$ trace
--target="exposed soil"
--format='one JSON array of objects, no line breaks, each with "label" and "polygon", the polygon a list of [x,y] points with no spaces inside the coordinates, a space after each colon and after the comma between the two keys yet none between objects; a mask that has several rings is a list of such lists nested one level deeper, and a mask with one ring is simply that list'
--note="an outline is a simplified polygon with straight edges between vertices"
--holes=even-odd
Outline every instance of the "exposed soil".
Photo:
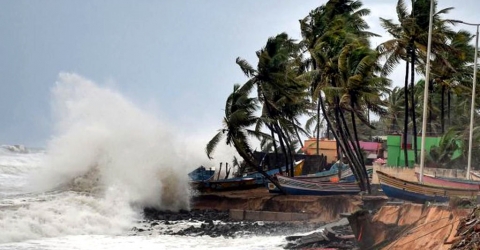
[{"label": "exposed soil", "polygon": [[313,219],[309,221],[314,222],[328,222],[338,220],[341,213],[350,213],[359,209],[362,203],[360,196],[299,196],[271,194],[264,188],[259,188],[255,189],[238,191],[229,191],[203,194],[192,197],[192,208],[197,209],[209,209],[214,208],[221,211],[227,211],[230,209],[237,209],[263,211],[283,212],[304,213],[311,214]]}]

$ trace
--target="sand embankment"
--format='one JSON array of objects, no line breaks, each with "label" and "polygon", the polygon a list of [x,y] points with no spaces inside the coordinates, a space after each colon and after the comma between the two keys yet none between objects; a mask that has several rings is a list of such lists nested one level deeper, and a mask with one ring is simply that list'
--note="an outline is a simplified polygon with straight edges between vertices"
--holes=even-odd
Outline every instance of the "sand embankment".
[{"label": "sand embankment", "polygon": [[360,196],[303,196],[283,195],[271,194],[264,188],[259,188],[255,189],[239,191],[208,193],[192,197],[192,208],[197,209],[209,209],[226,210],[235,209],[261,211],[300,213],[304,213],[309,215],[310,221],[317,222],[330,222],[339,219],[342,213],[352,213],[360,209],[362,204],[362,200]]},{"label": "sand embankment", "polygon": [[472,209],[453,209],[447,206],[429,206],[417,204],[402,204],[400,205],[386,205],[379,209],[379,211],[373,215],[360,212],[356,214],[356,221],[349,218],[352,229],[361,246],[366,249],[449,249],[451,245],[461,219],[470,213]]}]

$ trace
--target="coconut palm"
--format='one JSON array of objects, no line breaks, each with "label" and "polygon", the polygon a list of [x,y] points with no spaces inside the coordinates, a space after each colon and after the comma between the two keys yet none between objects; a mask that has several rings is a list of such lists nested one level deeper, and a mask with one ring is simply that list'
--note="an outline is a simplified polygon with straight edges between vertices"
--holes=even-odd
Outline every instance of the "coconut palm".
[{"label": "coconut palm", "polygon": [[208,157],[212,160],[212,153],[221,140],[225,137],[226,144],[229,145],[234,146],[237,151],[244,160],[253,166],[257,165],[248,141],[248,134],[256,133],[248,128],[256,123],[257,119],[254,115],[255,110],[258,109],[257,100],[258,99],[249,97],[250,89],[236,84],[234,87],[233,91],[227,98],[225,109],[225,115],[223,119],[223,128],[219,130],[217,134],[209,141],[205,149]]},{"label": "coconut palm", "polygon": [[288,167],[293,165],[293,153],[296,151],[293,142],[293,136],[299,137],[299,132],[306,133],[299,124],[297,117],[304,113],[308,104],[307,91],[308,84],[298,76],[299,71],[297,62],[299,55],[299,47],[285,32],[269,39],[266,44],[261,50],[257,51],[258,63],[256,70],[247,62],[241,58],[237,58],[237,63],[245,74],[250,80],[252,86],[256,86],[258,94],[258,99],[263,106],[261,115],[256,126],[258,132],[264,125],[270,130],[275,150],[277,147],[274,139],[277,138],[282,152],[285,156],[286,165],[290,175],[293,175],[293,168]]},{"label": "coconut palm", "polygon": [[[363,17],[371,12],[367,9],[362,8],[362,4],[361,1],[344,0],[330,0],[325,4],[311,11],[304,19],[300,20],[300,24],[303,41],[301,43],[304,50],[309,52],[310,56],[309,60],[305,61],[307,67],[314,71],[318,69],[318,64],[313,58],[313,53],[316,53],[315,48],[322,37],[330,28],[333,25],[332,20],[338,17],[345,19],[344,28],[353,34],[364,37],[369,37],[375,35],[365,30],[369,28]],[[319,91],[320,87],[316,85],[317,81],[312,80],[311,91],[312,100],[317,104],[316,109],[316,131],[317,145],[319,144],[321,123],[322,124],[320,113]],[[327,134],[328,138],[331,129],[327,123]],[[319,149],[317,146],[317,154],[319,154]]]},{"label": "coconut palm", "polygon": [[[404,91],[405,105],[404,134],[405,162],[407,165],[408,159],[406,145],[408,130],[408,114],[410,113],[412,117],[415,162],[418,162],[417,151],[417,139],[415,103],[414,96],[413,87],[415,80],[415,63],[421,62],[421,58],[425,61],[426,50],[428,38],[429,12],[430,0],[412,0],[412,9],[409,13],[404,0],[398,0],[396,9],[399,23],[394,23],[394,21],[389,19],[380,18],[382,27],[394,38],[379,45],[377,49],[384,55],[385,63],[383,68],[384,74],[388,74],[402,61],[406,61],[406,70]],[[445,42],[452,32],[448,25],[452,20],[442,19],[441,15],[448,13],[452,8],[448,8],[437,11],[435,6],[434,13],[434,27],[432,35],[432,51],[434,55],[444,51],[448,51],[448,47]],[[409,110],[408,103],[408,82],[410,72],[410,94],[411,110]]]}]

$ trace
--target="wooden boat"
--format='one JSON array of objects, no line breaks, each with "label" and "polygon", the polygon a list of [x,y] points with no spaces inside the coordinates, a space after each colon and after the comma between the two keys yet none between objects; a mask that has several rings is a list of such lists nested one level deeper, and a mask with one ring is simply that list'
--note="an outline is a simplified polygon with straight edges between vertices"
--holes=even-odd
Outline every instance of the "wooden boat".
[{"label": "wooden boat", "polygon": [[[341,177],[339,181],[338,178],[338,174],[336,174],[332,176],[317,177],[313,175],[309,175],[295,176],[294,179],[302,180],[312,182],[332,182],[349,183],[356,182],[356,179],[351,169],[347,168],[342,170]],[[267,185],[266,186],[270,193],[280,193],[280,190],[272,183],[267,181]],[[367,173],[370,178],[372,177],[373,171],[373,167],[369,166],[368,168],[367,166]],[[337,179],[337,181],[333,180]]]},{"label": "wooden boat", "polygon": [[[258,172],[255,172],[244,175],[243,178],[253,178],[256,180],[256,184],[259,186],[264,186],[267,182],[268,181],[265,177],[265,176]],[[304,164],[304,160],[300,160],[302,161],[296,162],[294,169],[294,175],[297,176],[302,174]],[[266,171],[266,174],[273,177],[274,176],[280,173],[280,171],[278,168],[274,169],[273,169]],[[287,170],[285,166],[281,168],[283,172]]]},{"label": "wooden boat", "polygon": [[332,165],[332,166],[329,170],[318,172],[313,174],[301,175],[295,175],[296,177],[309,178],[309,177],[317,179],[319,181],[329,181],[333,177],[338,177],[338,171],[342,171],[341,177],[342,176],[348,174],[343,172],[349,170],[348,165],[339,163],[336,163]]},{"label": "wooden boat", "polygon": [[[200,191],[205,192],[213,191],[236,190],[248,189],[266,185],[267,180],[264,175],[258,172],[254,172],[245,175],[242,177],[237,177],[225,179],[213,180],[213,175],[209,180],[201,181],[191,182],[191,187]],[[296,163],[294,171],[297,173],[301,173],[303,166],[304,162],[303,160]],[[279,169],[274,169],[266,171],[267,175],[273,176],[276,174],[280,173]],[[283,167],[283,171],[285,171],[286,167]]]},{"label": "wooden boat", "polygon": [[471,179],[475,181],[480,181],[480,173],[474,172],[470,172]]},{"label": "wooden boat", "polygon": [[[473,189],[480,190],[480,181],[476,181],[453,178],[441,177],[436,177],[432,175],[427,174],[423,174],[423,182],[428,185],[444,187],[448,187],[460,189]],[[419,173],[415,173],[418,179],[419,179],[420,175]]]},{"label": "wooden boat", "polygon": [[[348,170],[344,173],[343,171],[341,177],[341,179],[339,180],[346,182],[355,182],[356,180],[356,178],[353,172],[349,167]],[[373,167],[371,166],[367,166],[367,174],[369,178],[372,178],[373,172]]]},{"label": "wooden boat", "polygon": [[190,180],[194,182],[199,181],[206,181],[213,177],[215,170],[209,169],[204,168],[206,167],[201,166],[199,167],[188,174],[188,175],[190,178]]},{"label": "wooden boat", "polygon": [[478,189],[457,189],[453,188],[432,186],[404,180],[389,175],[380,171],[376,171],[380,182],[381,187],[384,193],[389,197],[423,204],[427,201],[434,202],[446,202],[452,197],[472,198],[478,196]]},{"label": "wooden boat", "polygon": [[329,195],[352,194],[356,194],[360,192],[359,186],[355,183],[343,183],[339,182],[335,183],[331,182],[314,182],[302,180],[295,178],[278,175],[277,177],[279,185],[283,188],[286,194],[295,195],[313,195],[324,196]]},{"label": "wooden boat", "polygon": [[241,190],[253,188],[257,187],[256,180],[253,178],[246,178],[243,177],[239,178],[233,178],[203,182],[203,186],[198,188],[201,191],[218,191],[237,190]]}]

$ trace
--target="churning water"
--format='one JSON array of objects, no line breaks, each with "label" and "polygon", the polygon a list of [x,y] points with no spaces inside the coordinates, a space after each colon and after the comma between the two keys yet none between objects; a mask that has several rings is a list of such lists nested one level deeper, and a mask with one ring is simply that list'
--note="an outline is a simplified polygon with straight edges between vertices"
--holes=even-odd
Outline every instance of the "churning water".
[{"label": "churning water", "polygon": [[[174,131],[155,117],[139,109],[117,92],[107,88],[103,88],[77,75],[62,73],[52,92],[52,106],[55,122],[55,132],[45,149],[37,149],[5,145],[0,148],[0,249],[184,249],[188,248],[205,249],[275,249],[283,237],[256,237],[231,239],[203,237],[156,235],[134,236],[131,231],[142,218],[142,207],[149,206],[171,210],[190,209],[190,193],[187,173],[197,166],[201,160],[200,154],[196,152],[181,152],[182,138],[176,137]],[[187,154],[189,158],[181,156]]]}]

